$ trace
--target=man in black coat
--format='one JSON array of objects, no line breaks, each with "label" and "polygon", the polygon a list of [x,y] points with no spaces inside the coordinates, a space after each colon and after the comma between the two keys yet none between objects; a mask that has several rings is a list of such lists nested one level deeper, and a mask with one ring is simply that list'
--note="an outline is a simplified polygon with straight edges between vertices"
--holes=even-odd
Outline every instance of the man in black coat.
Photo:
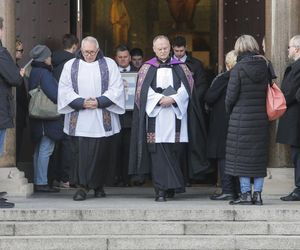
[{"label": "man in black coat", "polygon": [[[6,48],[2,46],[3,24],[3,19],[4,18],[0,17],[0,158],[3,153],[6,129],[14,127],[13,118],[14,120],[14,104],[13,100],[12,87],[20,86],[22,82],[22,78],[24,75],[24,69],[19,70]],[[0,198],[0,208],[8,208],[15,207],[13,203],[6,202],[5,198]],[[0,192],[0,197],[6,194],[6,192]]]},{"label": "man in black coat", "polygon": [[[49,181],[55,185],[61,188],[69,188],[69,176],[70,168],[72,167],[71,160],[70,144],[69,142],[70,138],[65,133],[63,139],[57,142],[56,143],[54,152],[51,157],[48,176],[50,180]],[[78,49],[79,41],[75,35],[71,34],[64,34],[62,41],[63,49],[55,51],[52,55],[53,75],[58,83],[64,66],[66,62],[74,58],[75,58],[75,53]]]},{"label": "man in black coat", "polygon": [[181,165],[188,187],[189,177],[196,179],[199,174],[202,174],[208,169],[209,165],[207,158],[206,152],[207,132],[206,123],[207,125],[206,117],[204,109],[204,97],[207,90],[209,86],[207,81],[206,76],[203,65],[201,61],[191,56],[187,51],[186,43],[186,39],[182,36],[178,36],[173,39],[172,44],[173,54],[173,58],[185,63],[193,74],[194,84],[194,89],[192,94],[191,107],[189,110],[189,143],[187,153],[187,159],[188,165],[184,164],[184,159]]},{"label": "man in black coat", "polygon": [[[291,151],[291,155],[295,170],[294,174],[295,176],[295,185],[296,187],[293,192],[288,195],[280,198],[284,201],[300,201],[300,101],[300,92],[298,91],[300,87],[300,35],[296,35],[290,39],[289,43],[288,52],[288,57],[294,62],[286,68],[282,82],[281,89],[285,97],[287,106],[287,110],[285,114],[280,118],[278,127],[277,136],[277,142],[280,143],[290,145]],[[296,92],[298,97],[298,102],[296,96]]]}]

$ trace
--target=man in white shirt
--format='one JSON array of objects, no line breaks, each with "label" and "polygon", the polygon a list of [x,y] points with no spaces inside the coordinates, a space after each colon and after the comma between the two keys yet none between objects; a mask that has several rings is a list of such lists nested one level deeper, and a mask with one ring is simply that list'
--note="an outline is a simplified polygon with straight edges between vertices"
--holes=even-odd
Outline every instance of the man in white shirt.
[{"label": "man in white shirt", "polygon": [[94,189],[95,193],[95,197],[105,197],[103,186],[108,167],[116,157],[110,149],[113,148],[113,136],[120,132],[120,126],[119,115],[125,113],[125,100],[124,89],[120,73],[116,64],[111,58],[104,57],[99,47],[98,41],[93,37],[87,37],[82,40],[81,51],[77,57],[69,61],[65,64],[59,81],[58,98],[58,111],[65,115],[64,132],[71,136],[71,147],[74,167],[71,176],[71,181],[79,187],[73,198],[75,201],[85,200],[89,189]]},{"label": "man in white shirt", "polygon": [[175,193],[185,192],[184,181],[180,166],[180,159],[182,152],[183,145],[189,142],[187,125],[188,115],[188,106],[193,86],[193,79],[191,73],[185,64],[174,59],[170,58],[170,44],[169,39],[165,36],[160,35],[153,39],[153,47],[156,57],[146,62],[140,69],[136,89],[136,97],[133,118],[130,159],[130,174],[143,174],[152,173],[152,179],[156,194],[155,200],[160,202],[165,201],[167,197],[173,197]]}]

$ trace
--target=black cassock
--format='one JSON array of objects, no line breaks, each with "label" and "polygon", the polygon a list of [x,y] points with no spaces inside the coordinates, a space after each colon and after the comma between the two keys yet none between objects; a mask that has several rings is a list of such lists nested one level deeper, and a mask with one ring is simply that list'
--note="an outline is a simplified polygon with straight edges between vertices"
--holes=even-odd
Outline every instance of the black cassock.
[{"label": "black cassock", "polygon": [[[133,115],[132,131],[130,149],[129,174],[134,175],[147,174],[152,173],[152,179],[154,187],[161,190],[174,189],[178,192],[184,192],[184,180],[181,170],[180,161],[185,143],[181,143],[177,142],[173,143],[155,143],[149,139],[151,132],[149,130],[151,122],[145,111],[147,100],[148,90],[150,86],[155,89],[156,83],[156,76],[157,68],[161,66],[154,58],[142,66],[139,72],[136,94],[136,100]],[[191,95],[191,87],[193,83],[190,72],[185,65],[180,65],[180,63],[172,63],[172,61],[168,64],[172,69],[175,90],[179,88],[181,81],[182,81],[190,97]],[[180,81],[176,84],[174,79],[178,79]],[[146,123],[148,123],[148,131],[146,131]],[[189,74],[190,78],[187,78],[186,74]]]},{"label": "black cassock", "polygon": [[87,188],[92,189],[102,188],[104,184],[110,184],[109,175],[114,172],[115,167],[117,159],[116,150],[116,139],[119,134],[116,134],[111,136],[98,138],[80,137],[71,136],[71,144],[72,160],[73,166],[71,170],[70,177],[71,183]]}]

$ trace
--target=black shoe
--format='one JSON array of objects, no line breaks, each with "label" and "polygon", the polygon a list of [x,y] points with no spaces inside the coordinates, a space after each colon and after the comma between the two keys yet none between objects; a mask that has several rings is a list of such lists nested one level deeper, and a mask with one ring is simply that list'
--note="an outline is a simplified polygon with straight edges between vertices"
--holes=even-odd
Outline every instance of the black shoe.
[{"label": "black shoe", "polygon": [[16,205],[14,203],[5,201],[1,201],[0,204],[0,208],[12,208]]},{"label": "black shoe", "polygon": [[103,188],[96,188],[98,189],[94,189],[94,197],[99,198],[106,197],[106,194]]},{"label": "black shoe", "polygon": [[263,202],[261,196],[261,192],[256,191],[254,192],[253,193],[252,201],[254,205],[263,205]]},{"label": "black shoe", "polygon": [[173,189],[168,189],[166,192],[166,198],[174,198],[175,196],[175,190]]},{"label": "black shoe", "polygon": [[145,183],[145,181],[133,181],[133,186],[143,186]]},{"label": "black shoe", "polygon": [[0,197],[6,196],[7,194],[7,192],[5,191],[1,192],[0,193]]},{"label": "black shoe", "polygon": [[233,194],[227,193],[223,193],[221,194],[215,194],[211,196],[210,197],[211,200],[234,200],[236,198]]},{"label": "black shoe", "polygon": [[166,192],[162,190],[159,190],[156,195],[155,201],[158,202],[166,202]]},{"label": "black shoe", "polygon": [[294,192],[290,193],[289,195],[279,198],[283,201],[300,201],[300,195]]},{"label": "black shoe", "polygon": [[251,192],[245,192],[247,193],[242,193],[237,199],[229,202],[230,205],[250,205],[254,204],[252,202]]},{"label": "black shoe", "polygon": [[75,201],[81,201],[86,200],[87,194],[87,193],[84,189],[80,189],[74,194],[73,199]]},{"label": "black shoe", "polygon": [[48,185],[34,185],[34,191],[36,192],[40,192],[55,193],[60,191],[60,190],[56,188],[52,187],[51,187]]}]

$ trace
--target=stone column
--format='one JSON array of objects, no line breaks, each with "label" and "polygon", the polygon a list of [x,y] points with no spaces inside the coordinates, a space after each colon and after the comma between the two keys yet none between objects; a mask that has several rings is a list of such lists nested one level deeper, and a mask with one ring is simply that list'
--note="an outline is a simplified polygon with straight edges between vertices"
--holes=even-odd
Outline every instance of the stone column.
[{"label": "stone column", "polygon": [[[7,131],[4,148],[4,155],[0,157],[0,191],[7,191],[9,196],[26,196],[32,193],[32,184],[28,184],[26,178],[24,178],[24,173],[19,171],[16,167],[16,159],[15,155],[16,151],[15,138],[15,129],[8,129]],[[2,39],[3,46],[7,48],[12,55],[16,54],[15,53],[15,0],[0,0],[0,15],[4,20],[4,35]]]},{"label": "stone column", "polygon": [[[288,63],[288,59],[287,57],[288,53],[287,49],[290,37],[300,33],[300,17],[298,14],[300,10],[300,1],[296,0],[266,0],[266,56],[272,61],[277,77],[277,82],[280,87],[285,69]],[[291,191],[294,186],[293,171],[292,164],[290,158],[289,146],[287,146],[275,143],[278,121],[272,123],[270,132],[271,136],[271,141],[269,159],[269,178],[272,190],[275,194],[277,189],[283,192]]]}]

